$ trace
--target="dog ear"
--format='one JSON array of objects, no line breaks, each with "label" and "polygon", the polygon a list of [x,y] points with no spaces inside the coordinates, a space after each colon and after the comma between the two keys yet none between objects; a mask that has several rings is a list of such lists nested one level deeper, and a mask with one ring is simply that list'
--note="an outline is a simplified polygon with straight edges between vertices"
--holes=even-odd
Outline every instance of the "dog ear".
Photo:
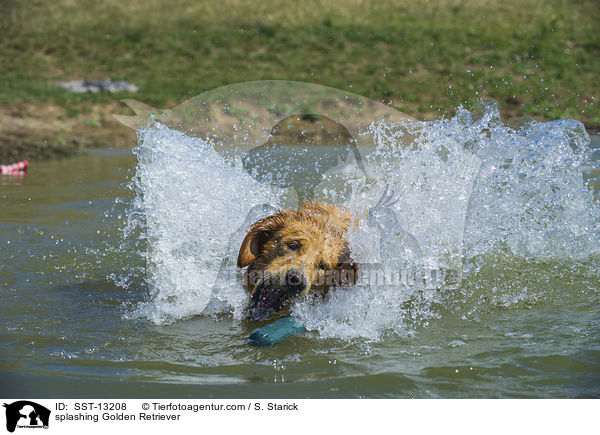
[{"label": "dog ear", "polygon": [[350,250],[347,248],[343,250],[338,259],[338,264],[337,268],[339,271],[339,286],[350,287],[356,284],[358,280],[359,267],[357,263],[354,262],[350,256]]},{"label": "dog ear", "polygon": [[274,215],[266,217],[253,224],[243,241],[239,251],[237,262],[237,266],[241,268],[246,266],[253,262],[263,251],[264,246],[269,239],[273,236],[276,231],[283,227],[285,216],[284,211]]}]

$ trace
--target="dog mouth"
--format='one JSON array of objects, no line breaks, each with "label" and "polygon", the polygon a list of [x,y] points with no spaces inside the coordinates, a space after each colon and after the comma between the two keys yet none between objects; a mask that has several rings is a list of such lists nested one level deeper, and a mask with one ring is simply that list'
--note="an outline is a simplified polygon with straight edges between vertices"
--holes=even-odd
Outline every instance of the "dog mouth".
[{"label": "dog mouth", "polygon": [[303,275],[299,271],[293,270],[289,270],[286,274],[283,280],[278,277],[269,276],[258,283],[252,295],[246,314],[248,319],[252,321],[264,321],[268,320],[290,304],[292,300],[298,296],[306,287],[306,281]]}]

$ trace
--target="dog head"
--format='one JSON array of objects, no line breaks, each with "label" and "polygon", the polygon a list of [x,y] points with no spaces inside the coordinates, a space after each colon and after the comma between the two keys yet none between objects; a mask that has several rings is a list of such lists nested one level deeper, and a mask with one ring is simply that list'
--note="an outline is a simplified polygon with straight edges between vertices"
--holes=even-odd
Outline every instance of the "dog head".
[{"label": "dog head", "polygon": [[350,286],[356,282],[358,270],[357,265],[352,261],[346,236],[353,217],[345,209],[319,204],[303,204],[299,210],[286,210],[260,220],[251,227],[241,246],[238,257],[238,267],[248,266],[246,282],[251,294],[246,316],[253,321],[261,321],[284,314],[294,300],[311,292],[325,293],[331,286]]}]

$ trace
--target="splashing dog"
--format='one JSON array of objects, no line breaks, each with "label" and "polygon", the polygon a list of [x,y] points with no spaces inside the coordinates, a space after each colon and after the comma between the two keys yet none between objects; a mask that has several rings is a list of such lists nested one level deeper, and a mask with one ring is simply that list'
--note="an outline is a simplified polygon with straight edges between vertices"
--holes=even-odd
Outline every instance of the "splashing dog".
[{"label": "splashing dog", "polygon": [[239,268],[248,267],[245,276],[245,284],[250,293],[250,299],[246,314],[250,321],[263,321],[286,315],[292,302],[297,299],[310,293],[325,295],[330,288],[355,285],[358,274],[358,267],[352,259],[346,236],[353,221],[353,215],[345,208],[318,203],[303,203],[298,210],[284,210],[260,220],[252,225],[240,248],[237,263]]}]

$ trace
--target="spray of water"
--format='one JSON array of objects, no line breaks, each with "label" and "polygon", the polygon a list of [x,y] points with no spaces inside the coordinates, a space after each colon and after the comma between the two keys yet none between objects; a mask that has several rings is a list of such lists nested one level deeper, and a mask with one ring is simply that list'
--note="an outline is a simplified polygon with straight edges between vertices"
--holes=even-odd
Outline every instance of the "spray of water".
[{"label": "spray of water", "polygon": [[[583,286],[590,289],[598,279],[600,209],[582,175],[582,167],[595,166],[590,160],[589,138],[580,122],[569,120],[542,123],[529,120],[516,125],[504,125],[494,104],[487,104],[476,114],[460,108],[453,118],[428,122],[375,122],[363,132],[361,153],[367,165],[366,175],[344,164],[330,170],[315,190],[316,198],[345,205],[363,217],[349,237],[354,258],[363,265],[363,276],[384,269],[398,272],[397,280],[365,281],[351,288],[334,290],[323,300],[306,299],[294,305],[293,312],[311,330],[318,331],[321,337],[380,339],[386,334],[406,335],[442,315],[441,307],[458,310],[465,318],[478,310],[535,300],[553,291],[548,282],[557,275],[571,279],[583,270]],[[250,223],[289,203],[289,192],[258,181],[244,169],[240,158],[218,152],[210,140],[191,137],[154,121],[139,132],[138,165],[132,184],[135,196],[124,238],[137,234],[145,241],[146,280],[152,292],[148,301],[138,306],[131,315],[146,317],[160,324],[196,315],[229,314],[240,320],[247,298],[235,269],[236,252]],[[429,283],[428,278],[451,271],[452,279]],[[526,283],[515,270],[530,274]],[[310,157],[318,163],[319,153],[317,149]]]}]

